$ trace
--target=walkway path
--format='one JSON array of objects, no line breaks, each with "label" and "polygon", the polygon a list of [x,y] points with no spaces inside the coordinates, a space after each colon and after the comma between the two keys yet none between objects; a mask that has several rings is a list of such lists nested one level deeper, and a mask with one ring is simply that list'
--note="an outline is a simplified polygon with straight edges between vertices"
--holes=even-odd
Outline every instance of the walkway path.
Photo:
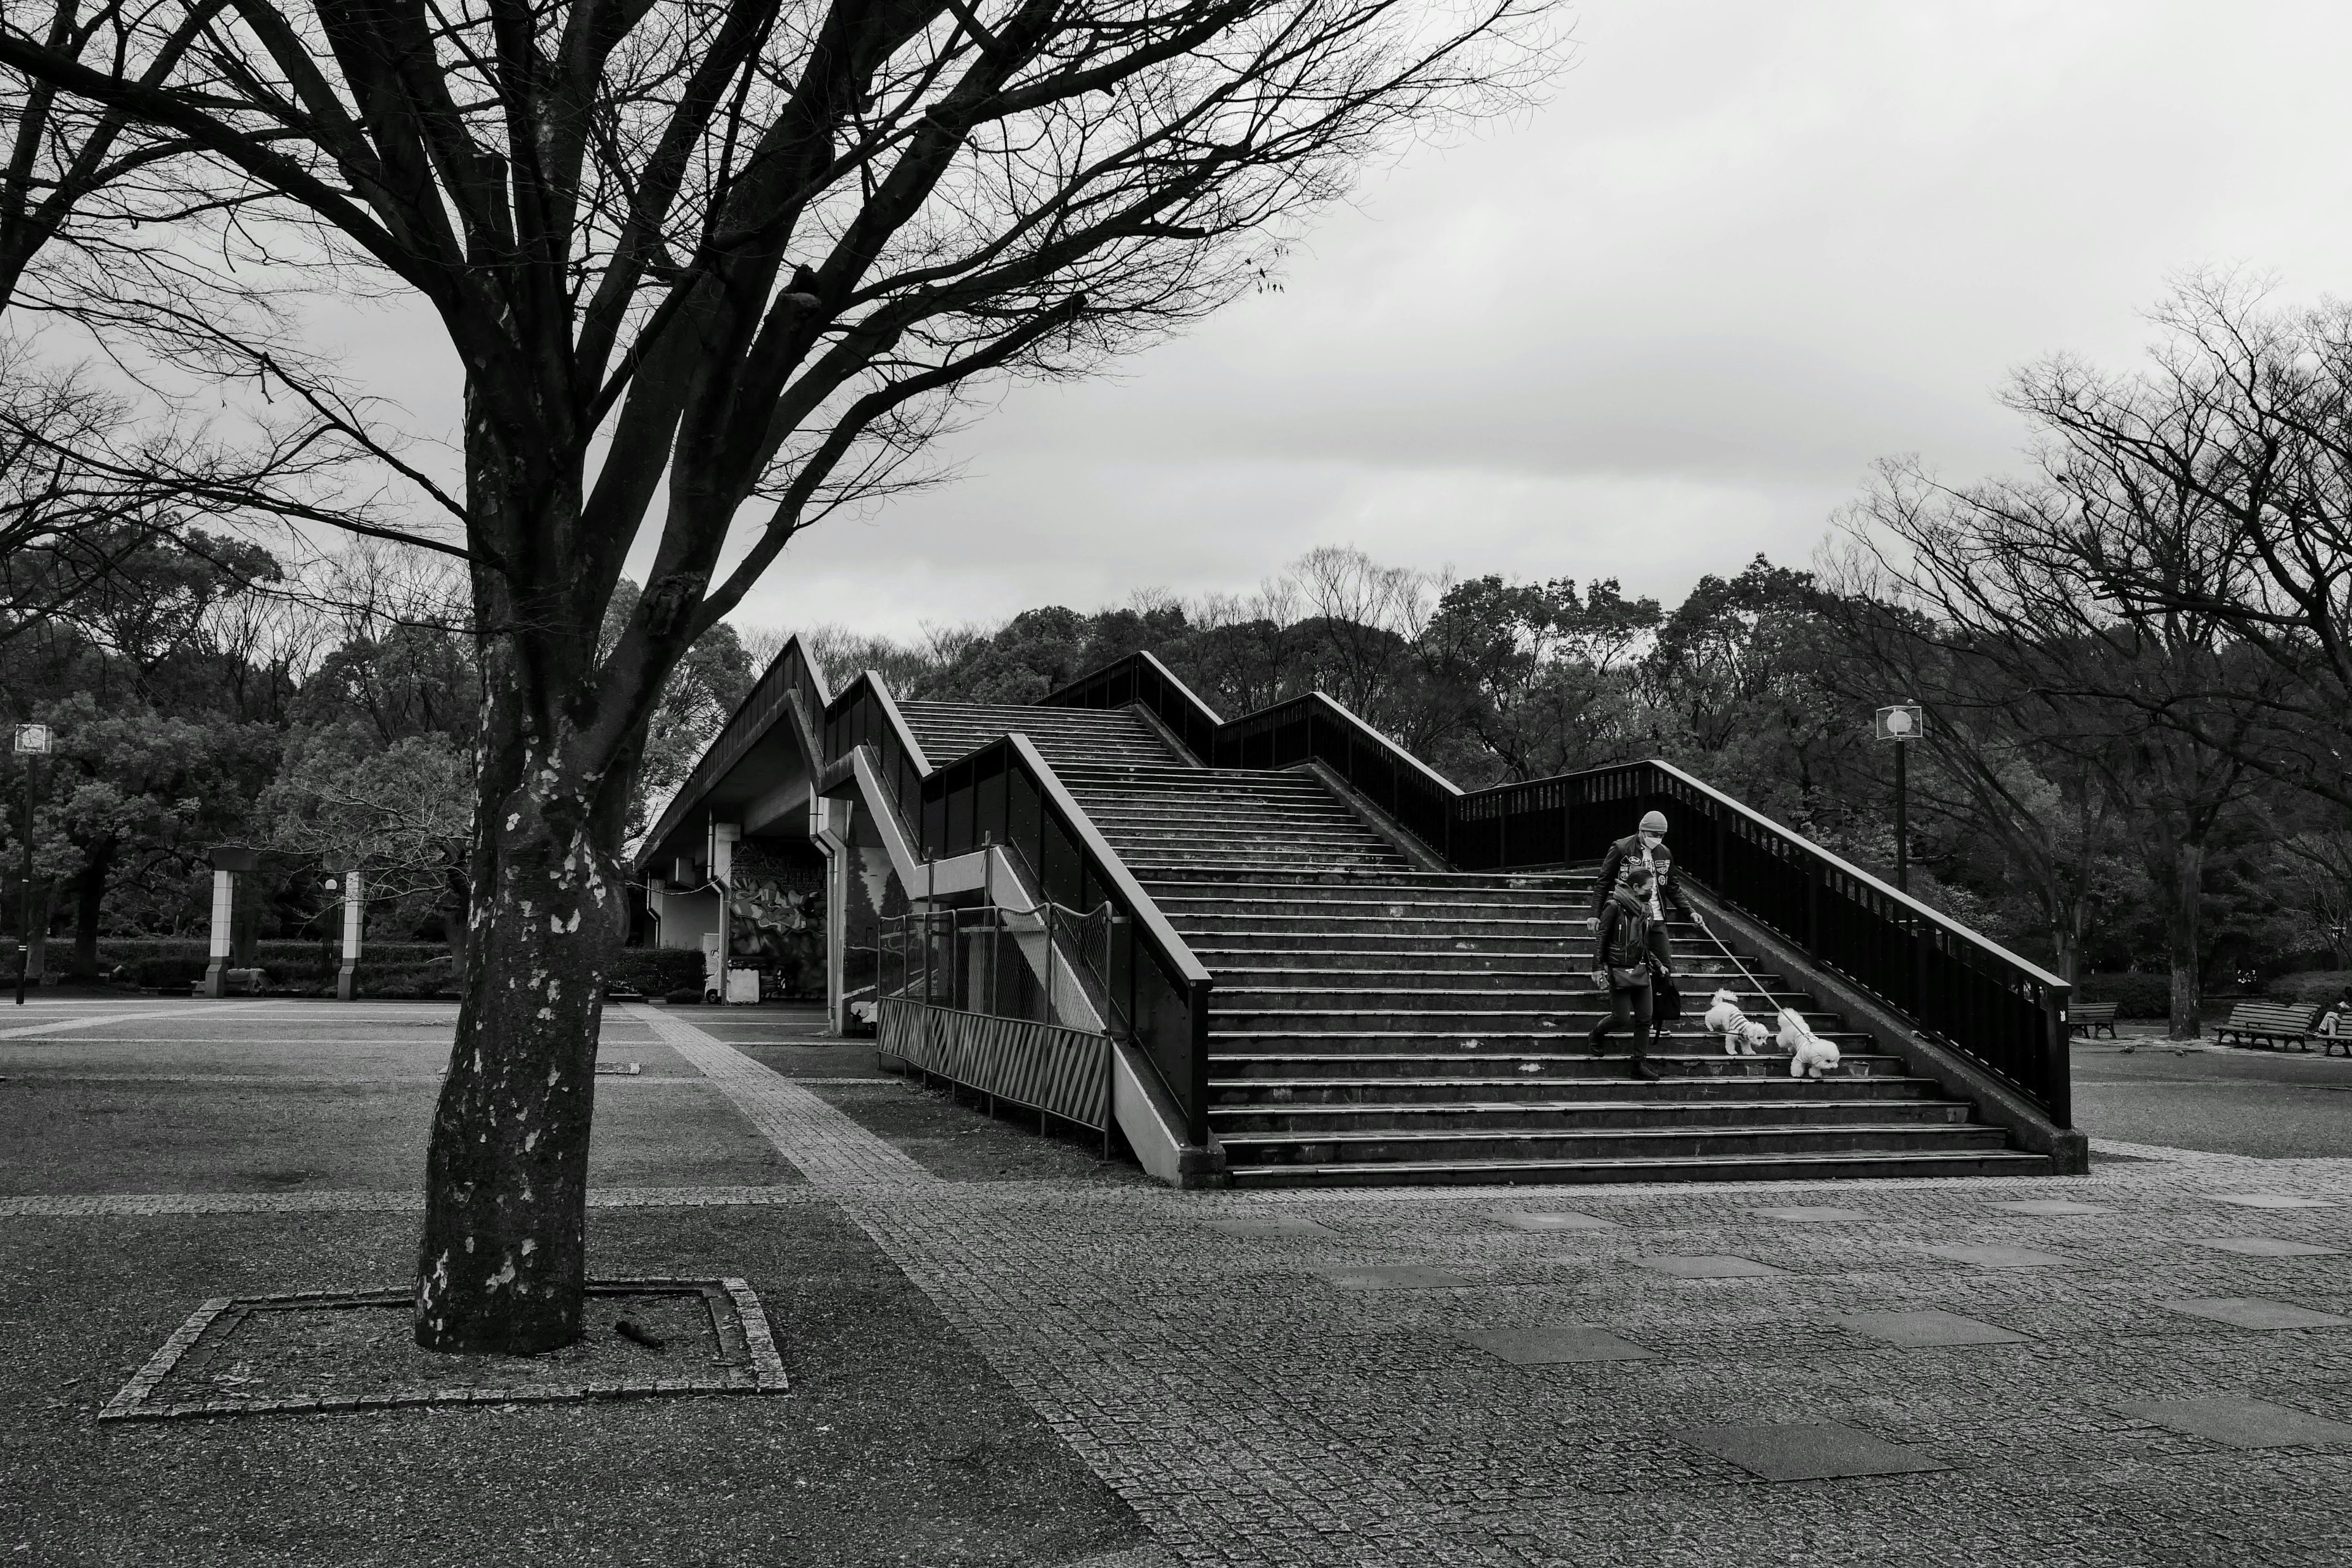
[{"label": "walkway path", "polygon": [[2216,1159],[2141,1145],[2090,1179],[1233,1194],[939,1181],[814,1097],[772,1076],[679,1015],[633,1008],[704,1073],[903,1269],[1183,1562],[1239,1564],[1611,1563],[2334,1563],[2352,1559],[2352,1504],[2341,1481],[2352,1435],[2352,1162]]},{"label": "walkway path", "polygon": [[[777,1047],[767,1015],[615,1008],[604,1055],[644,1074],[599,1080],[597,1209],[681,1210],[599,1220],[600,1235],[632,1247],[709,1247],[775,1300],[873,1254],[823,1251],[847,1218],[1147,1524],[1158,1542],[1119,1566],[1229,1565],[1674,1564],[2339,1564],[2352,1555],[2352,1160],[2256,1159],[2098,1140],[2098,1173],[2080,1179],[1283,1193],[1182,1193],[1097,1178],[996,1179],[1002,1161],[941,1153],[1013,1136],[907,1090],[832,1075],[865,1067],[839,1045]],[[15,1129],[42,1157],[16,1159],[0,1256],[51,1260],[12,1280],[20,1304],[70,1286],[105,1313],[22,1347],[57,1363],[17,1424],[102,1469],[132,1451],[68,1424],[63,1379],[88,1372],[92,1345],[143,1353],[218,1273],[204,1258],[156,1272],[125,1248],[219,1247],[236,1268],[299,1284],[328,1257],[390,1279],[404,1266],[413,1172],[450,1010],[276,1005],[268,1015],[161,1004],[31,1010],[0,1055]],[[609,1524],[645,1540],[785,1474],[768,1444],[835,1389],[874,1387],[899,1422],[886,1455],[894,1467],[955,1422],[971,1377],[920,1378],[962,1347],[826,1285],[808,1294],[799,1348],[821,1363],[792,1400],[760,1413],[630,1410],[625,1436],[689,1467],[648,1469],[642,1513]],[[247,1438],[310,1464],[414,1464],[406,1426],[254,1430]],[[877,1495],[911,1520],[897,1468],[839,1474],[827,1510]],[[928,1473],[971,1503],[994,1475],[959,1436]],[[138,1452],[206,1476],[223,1436],[195,1429]],[[555,1416],[451,1440],[572,1444]],[[886,1363],[868,1384],[840,1369],[849,1349]],[[823,1445],[838,1415],[813,1415],[797,1441]]]}]

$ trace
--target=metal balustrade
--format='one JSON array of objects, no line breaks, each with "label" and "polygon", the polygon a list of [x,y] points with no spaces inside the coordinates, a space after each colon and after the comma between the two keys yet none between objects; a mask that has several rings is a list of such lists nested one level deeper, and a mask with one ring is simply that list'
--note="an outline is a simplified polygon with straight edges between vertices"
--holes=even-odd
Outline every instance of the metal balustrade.
[{"label": "metal balustrade", "polygon": [[1112,919],[1102,973],[1108,999],[1185,1115],[1191,1142],[1206,1142],[1209,1064],[1206,1045],[1211,976],[1026,737],[1014,732],[927,776],[921,783],[920,842],[928,855],[943,858],[1002,845],[1019,852],[1046,901],[1073,909],[1109,908]]},{"label": "metal balustrade", "polygon": [[1314,761],[1328,767],[1445,863],[1461,871],[1562,869],[1597,860],[1652,808],[1668,813],[1677,867],[1731,907],[1786,939],[1811,961],[1857,986],[1915,1028],[2008,1081],[2063,1128],[2071,1124],[2064,981],[1924,905],[1667,763],[1650,760],[1465,793],[1319,691],[1231,721],[1222,720],[1150,653],[1136,653],[1042,698],[1044,705],[1103,708],[1141,703],[1215,767],[1283,768]]}]

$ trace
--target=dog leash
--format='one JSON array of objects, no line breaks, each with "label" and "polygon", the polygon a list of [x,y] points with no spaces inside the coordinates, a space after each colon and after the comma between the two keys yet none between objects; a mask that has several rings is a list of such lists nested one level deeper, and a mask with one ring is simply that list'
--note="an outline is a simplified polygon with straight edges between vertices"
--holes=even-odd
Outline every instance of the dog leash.
[{"label": "dog leash", "polygon": [[1703,928],[1710,940],[1714,942],[1755,992],[1760,1000],[1770,1005],[1770,992],[1761,985],[1725,939],[1716,933],[1710,926]]}]

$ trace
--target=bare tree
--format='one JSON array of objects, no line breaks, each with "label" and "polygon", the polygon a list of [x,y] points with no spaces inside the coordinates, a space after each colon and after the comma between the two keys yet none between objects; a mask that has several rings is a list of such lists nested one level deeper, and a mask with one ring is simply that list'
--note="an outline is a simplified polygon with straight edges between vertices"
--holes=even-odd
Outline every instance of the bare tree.
[{"label": "bare tree", "polygon": [[[1922,826],[1946,826],[1956,839],[1996,845],[2010,873],[2025,887],[2052,945],[2054,971],[2071,983],[2080,980],[2081,948],[2104,893],[2100,868],[2118,837],[2119,805],[2078,755],[2045,742],[2043,709],[2021,696],[2009,661],[1979,658],[1947,625],[1919,612],[1869,549],[1828,552],[1820,611],[1834,629],[1843,658],[1823,665],[1823,679],[1859,708],[1897,697],[1922,702],[1928,715],[1908,780],[1912,815]],[[1866,529],[1867,513],[1849,521]]]},{"label": "bare tree", "polygon": [[[2258,777],[2244,760],[2277,700],[2278,673],[2233,642],[2216,616],[2184,608],[2126,618],[2103,595],[2088,558],[2076,546],[2075,509],[2054,483],[2009,482],[1957,489],[1941,486],[1915,465],[1891,464],[1854,521],[1854,535],[1873,556],[1898,606],[1913,613],[1964,680],[2030,735],[2035,751],[2084,771],[2124,820],[2164,918],[2171,973],[2173,1037],[2200,1033],[2200,922],[2207,849],[2226,814],[2247,799]],[[2141,495],[2134,527],[2187,536],[2198,526],[2197,500],[2168,490]]]},{"label": "bare tree", "polygon": [[[2258,703],[2262,723],[2236,732],[2200,727],[2198,739],[2233,749],[2246,767],[2352,806],[2352,305],[2336,301],[2304,312],[2267,308],[2260,289],[2227,274],[2190,277],[2156,315],[2165,333],[2146,373],[2115,376],[2062,356],[2024,372],[2008,399],[2044,432],[2043,462],[2069,512],[2049,542],[2080,557],[2084,585],[2121,616],[2154,624],[2184,615],[2214,624],[2273,667],[2278,678],[2253,692],[2233,685],[2231,698]],[[2200,724],[2205,703],[2140,700],[2148,721],[2177,729]]]},{"label": "bare tree", "polygon": [[2332,965],[2339,969],[2352,968],[2352,828],[2314,826],[2281,837],[2276,845],[2288,905],[2296,912],[2307,934],[2327,949]]},{"label": "bare tree", "polygon": [[[419,1343],[447,1351],[537,1352],[577,1338],[583,1304],[585,1163],[601,984],[625,934],[620,836],[647,723],[670,669],[812,521],[877,494],[962,407],[958,392],[995,374],[1071,375],[1196,317],[1260,280],[1303,213],[1342,190],[1354,164],[1419,125],[1492,105],[1533,82],[1547,43],[1541,0],[1014,0],[849,5],[762,0],[222,0],[179,68],[160,82],[83,62],[15,18],[0,33],[0,67],[200,147],[221,191],[267,192],[283,244],[314,236],[323,255],[395,281],[432,306],[465,373],[464,495],[443,500],[462,526],[485,682],[472,929],[457,1044],[432,1131],[416,1313]],[[644,595],[608,653],[598,637],[625,558],[646,527],[657,531]],[[201,0],[171,0],[142,23],[168,32]],[[722,576],[718,563],[740,521],[746,546]]]}]

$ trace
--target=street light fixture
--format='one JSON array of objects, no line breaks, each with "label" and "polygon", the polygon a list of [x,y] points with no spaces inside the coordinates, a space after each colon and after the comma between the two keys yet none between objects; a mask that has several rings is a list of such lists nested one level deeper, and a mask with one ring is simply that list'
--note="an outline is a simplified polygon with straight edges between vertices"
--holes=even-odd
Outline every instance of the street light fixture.
[{"label": "street light fixture", "polygon": [[1875,735],[1879,740],[1895,742],[1895,887],[1907,895],[1908,845],[1907,840],[1907,752],[1909,744],[1919,739],[1924,731],[1924,710],[1915,702],[1905,702],[1879,708],[1876,714]]},{"label": "street light fixture", "polygon": [[26,1004],[35,913],[33,838],[35,823],[37,763],[39,758],[52,753],[54,734],[50,725],[37,723],[18,723],[15,729],[12,752],[25,760],[25,801],[22,847],[21,926],[15,1001],[20,1006]]}]

